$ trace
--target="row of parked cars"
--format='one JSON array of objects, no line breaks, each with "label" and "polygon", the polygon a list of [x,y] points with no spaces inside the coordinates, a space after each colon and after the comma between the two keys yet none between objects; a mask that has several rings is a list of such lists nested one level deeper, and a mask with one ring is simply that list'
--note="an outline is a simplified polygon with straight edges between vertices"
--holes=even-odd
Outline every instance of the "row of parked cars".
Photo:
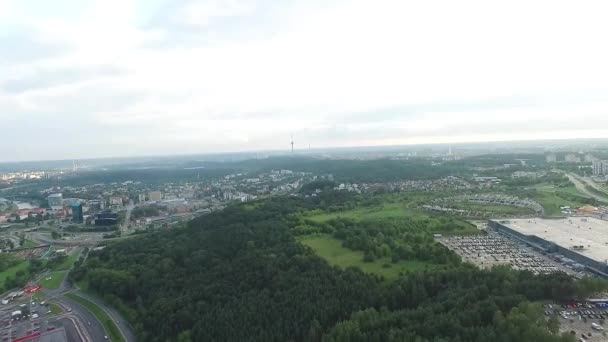
[{"label": "row of parked cars", "polygon": [[604,310],[598,309],[593,306],[589,304],[581,303],[576,304],[564,304],[560,306],[556,305],[549,304],[545,306],[545,315],[549,316],[552,315],[559,315],[566,319],[573,318],[577,316],[581,318],[584,317],[590,319],[608,319],[608,312]]}]

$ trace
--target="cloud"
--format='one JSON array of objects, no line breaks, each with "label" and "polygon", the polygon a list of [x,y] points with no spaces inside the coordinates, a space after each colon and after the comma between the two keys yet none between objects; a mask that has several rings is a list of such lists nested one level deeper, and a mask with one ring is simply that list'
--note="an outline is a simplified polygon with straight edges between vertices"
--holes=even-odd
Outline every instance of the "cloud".
[{"label": "cloud", "polygon": [[[10,2],[0,16],[0,115],[17,137],[35,133],[38,138],[53,140],[53,144],[33,144],[11,159],[72,158],[116,155],[228,151],[282,148],[293,131],[300,146],[330,146],[542,138],[555,135],[588,137],[605,135],[607,111],[608,48],[601,44],[608,25],[602,16],[608,6],[599,0],[576,4],[558,1],[496,3],[485,1],[357,1],[182,0],[178,1],[108,0],[84,0],[74,7],[63,1],[42,10],[26,0]],[[12,139],[2,135],[0,144],[9,147]],[[103,139],[91,139],[92,133],[102,132]]]},{"label": "cloud", "polygon": [[44,89],[83,82],[93,79],[103,79],[122,75],[126,72],[113,66],[98,66],[100,67],[77,69],[78,68],[48,69],[34,69],[25,74],[20,77],[7,80],[0,84],[3,91],[7,93],[21,93],[32,90],[40,89]]},{"label": "cloud", "polygon": [[5,66],[11,66],[17,64],[36,62],[38,60],[61,55],[69,52],[69,47],[61,43],[46,42],[42,39],[38,39],[34,33],[26,31],[22,31],[3,34],[0,30],[0,67]]}]

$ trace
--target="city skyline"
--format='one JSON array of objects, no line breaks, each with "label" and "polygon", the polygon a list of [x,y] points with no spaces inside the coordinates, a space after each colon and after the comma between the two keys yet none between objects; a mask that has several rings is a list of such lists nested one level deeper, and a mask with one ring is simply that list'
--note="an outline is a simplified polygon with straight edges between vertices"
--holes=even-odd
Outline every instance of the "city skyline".
[{"label": "city skyline", "polygon": [[293,132],[295,149],[386,145],[591,138],[608,137],[608,90],[603,81],[608,75],[608,49],[599,44],[608,25],[601,16],[607,6],[600,1],[574,5],[547,1],[531,3],[517,1],[498,7],[483,1],[407,3],[401,2],[290,1],[278,3],[260,1],[57,1],[49,4],[20,0],[0,0],[0,118],[3,130],[0,140],[0,161],[73,159],[290,149],[290,136]]}]

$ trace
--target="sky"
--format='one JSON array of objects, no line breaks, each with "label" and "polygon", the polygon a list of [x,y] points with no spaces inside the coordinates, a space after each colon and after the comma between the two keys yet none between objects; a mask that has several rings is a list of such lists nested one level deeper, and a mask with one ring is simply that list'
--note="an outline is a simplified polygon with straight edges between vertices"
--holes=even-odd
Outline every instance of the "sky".
[{"label": "sky", "polygon": [[604,1],[491,1],[426,1],[256,0],[0,0],[0,161],[204,153],[259,150],[289,150],[292,133],[296,149],[328,147],[572,138],[608,138],[608,47],[606,41],[608,4]]}]

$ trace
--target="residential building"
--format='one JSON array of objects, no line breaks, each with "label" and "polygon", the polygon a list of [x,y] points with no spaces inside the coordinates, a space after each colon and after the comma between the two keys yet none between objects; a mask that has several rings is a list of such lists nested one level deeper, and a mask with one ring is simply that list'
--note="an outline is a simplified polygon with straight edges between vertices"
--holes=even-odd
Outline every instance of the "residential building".
[{"label": "residential building", "polygon": [[161,201],[162,199],[162,192],[158,191],[151,191],[153,192],[149,192],[149,196],[148,196],[150,201]]},{"label": "residential building", "polygon": [[110,205],[113,206],[122,206],[123,202],[123,201],[122,197],[118,196],[112,196],[110,199]]},{"label": "residential building", "polygon": [[565,155],[564,160],[565,162],[572,163],[580,163],[581,161],[580,157],[577,154],[573,153],[569,153]]},{"label": "residential building", "polygon": [[608,175],[608,160],[594,160],[592,166],[594,175]]}]

